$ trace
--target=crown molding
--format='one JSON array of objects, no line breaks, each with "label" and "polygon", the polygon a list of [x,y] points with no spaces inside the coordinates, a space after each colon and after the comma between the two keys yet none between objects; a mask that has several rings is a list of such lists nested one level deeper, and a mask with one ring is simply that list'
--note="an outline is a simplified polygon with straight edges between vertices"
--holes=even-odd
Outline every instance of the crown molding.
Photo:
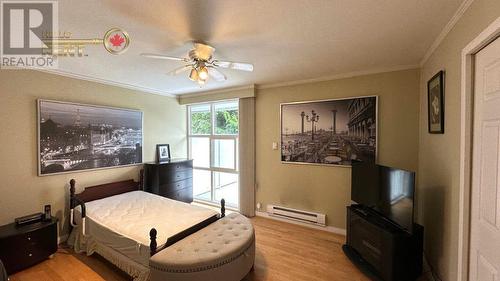
[{"label": "crown molding", "polygon": [[437,49],[444,39],[452,29],[474,1],[475,0],[464,0],[455,13],[448,23],[444,27],[441,32],[429,48],[425,54],[419,65],[421,67],[423,66],[434,52]]},{"label": "crown molding", "polygon": [[306,79],[273,83],[265,84],[253,84],[245,86],[212,90],[208,91],[180,94],[176,95],[178,99],[182,99],[194,97],[198,97],[237,91],[241,90],[254,89],[258,90],[265,89],[289,86],[312,83],[328,81],[367,75],[385,73],[390,72],[407,70],[420,68],[420,66],[416,64],[412,65],[407,65],[390,67],[380,68],[370,70],[350,72],[324,76],[317,78]]},{"label": "crown molding", "polygon": [[150,88],[99,78],[89,76],[56,69],[45,69],[33,68],[33,70],[66,77],[109,85],[120,87],[132,90],[136,90],[148,93],[181,99],[186,99],[186,98],[207,96],[211,95],[237,91],[253,89],[257,90],[289,86],[312,83],[328,81],[354,77],[368,75],[415,69],[419,68],[421,65],[402,65],[404,66],[399,66],[380,68],[368,70],[350,72],[331,75],[315,78],[264,84],[252,84],[239,87],[234,87],[182,94],[174,94]]},{"label": "crown molding", "polygon": [[72,72],[56,69],[50,69],[30,68],[30,70],[33,70],[51,74],[77,79],[87,81],[108,85],[125,88],[131,90],[135,90],[153,94],[169,97],[175,98],[176,96],[172,94],[154,89],[126,83],[118,82],[106,79],[98,78],[80,74],[77,74]]},{"label": "crown molding", "polygon": [[380,68],[368,70],[336,74],[317,78],[306,79],[291,81],[282,82],[266,84],[261,84],[257,85],[256,89],[265,89],[281,87],[312,83],[328,81],[354,77],[368,75],[385,73],[390,72],[407,70],[419,68],[419,65],[402,65],[404,66],[399,66]]}]

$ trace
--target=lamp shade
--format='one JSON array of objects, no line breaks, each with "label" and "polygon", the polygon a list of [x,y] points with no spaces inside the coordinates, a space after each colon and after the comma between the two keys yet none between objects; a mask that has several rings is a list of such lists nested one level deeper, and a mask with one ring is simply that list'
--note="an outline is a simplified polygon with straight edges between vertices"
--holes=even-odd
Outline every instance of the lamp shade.
[{"label": "lamp shade", "polygon": [[190,73],[189,78],[191,80],[197,82],[199,79],[198,71],[194,68],[193,68]]}]

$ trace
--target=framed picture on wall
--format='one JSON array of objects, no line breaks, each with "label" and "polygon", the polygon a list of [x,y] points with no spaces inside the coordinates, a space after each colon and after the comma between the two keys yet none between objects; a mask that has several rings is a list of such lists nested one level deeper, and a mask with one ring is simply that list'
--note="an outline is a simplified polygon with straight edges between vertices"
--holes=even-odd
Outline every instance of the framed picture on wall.
[{"label": "framed picture on wall", "polygon": [[429,80],[427,84],[428,94],[428,132],[432,134],[444,134],[444,71],[440,71]]},{"label": "framed picture on wall", "polygon": [[38,166],[39,176],[79,171],[142,164],[143,134],[143,112],[136,110],[110,107],[48,100],[38,100]]},{"label": "framed picture on wall", "polygon": [[169,144],[157,144],[156,149],[157,161],[158,163],[165,162],[170,160],[170,149]]},{"label": "framed picture on wall", "polygon": [[329,100],[298,102],[281,104],[281,163],[322,164],[320,165],[350,166],[352,161],[376,162],[377,148],[377,131],[378,122],[377,118],[378,96],[359,97]]}]

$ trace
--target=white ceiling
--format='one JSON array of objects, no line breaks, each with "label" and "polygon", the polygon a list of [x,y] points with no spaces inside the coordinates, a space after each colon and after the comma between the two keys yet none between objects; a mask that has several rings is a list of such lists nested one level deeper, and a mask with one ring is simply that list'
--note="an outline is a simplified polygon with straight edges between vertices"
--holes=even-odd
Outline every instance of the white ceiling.
[{"label": "white ceiling", "polygon": [[[170,94],[181,94],[254,84],[261,85],[323,77],[346,73],[379,69],[387,69],[417,65],[438,35],[452,17],[463,0],[230,0],[182,0],[176,1],[154,0],[143,1],[123,0],[60,0],[59,5],[59,30],[72,32],[74,38],[102,37],[105,32],[112,27],[120,27],[129,33],[131,40],[130,47],[125,54],[116,56],[108,53],[100,46],[87,47],[88,58],[60,58],[59,63],[59,73],[98,80],[157,93]],[[225,82],[210,81],[202,88],[188,79],[186,74],[173,77],[165,75],[168,71],[179,66],[179,62],[149,59],[139,56],[140,52],[159,53],[174,56],[184,56],[191,47],[191,40],[203,40],[216,48],[215,57],[221,60],[230,60],[254,63],[255,69],[253,73],[230,70],[223,70],[229,80]]]}]

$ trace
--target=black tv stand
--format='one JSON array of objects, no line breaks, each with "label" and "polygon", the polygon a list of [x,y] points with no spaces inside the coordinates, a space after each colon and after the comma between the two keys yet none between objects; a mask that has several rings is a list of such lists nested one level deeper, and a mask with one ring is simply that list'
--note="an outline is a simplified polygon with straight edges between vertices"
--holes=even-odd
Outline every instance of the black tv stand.
[{"label": "black tv stand", "polygon": [[347,206],[347,235],[346,243],[343,247],[343,251],[356,266],[364,273],[373,280],[393,281],[415,281],[422,273],[423,227],[417,224],[413,224],[413,233],[411,234],[401,229],[377,213],[360,205]]},{"label": "black tv stand", "polygon": [[346,244],[345,243],[342,247],[343,252],[344,252],[349,259],[357,266],[359,270],[372,280],[377,281],[384,281],[375,273],[376,269],[363,259],[361,255],[355,250],[351,247]]}]

